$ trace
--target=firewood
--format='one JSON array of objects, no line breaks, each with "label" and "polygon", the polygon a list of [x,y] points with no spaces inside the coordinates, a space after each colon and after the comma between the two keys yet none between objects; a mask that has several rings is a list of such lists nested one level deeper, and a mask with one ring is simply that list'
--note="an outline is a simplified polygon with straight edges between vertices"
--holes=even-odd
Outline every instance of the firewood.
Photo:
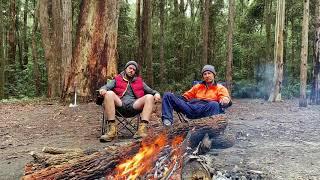
[{"label": "firewood", "polygon": [[84,153],[83,150],[79,149],[65,149],[53,147],[44,147],[42,150],[42,152],[52,154],[58,154],[73,153]]},{"label": "firewood", "polygon": [[[141,141],[135,141],[130,144],[119,145],[114,148],[110,148],[106,151],[97,152],[90,155],[86,155],[82,156],[84,151],[78,150],[73,150],[54,148],[45,148],[43,152],[49,152],[55,154],[50,157],[46,156],[42,157],[36,153],[33,154],[49,167],[39,166],[39,162],[35,161],[35,163],[27,164],[25,168],[25,176],[21,177],[26,180],[33,179],[96,179],[104,177],[108,174],[112,173],[115,168],[123,159],[127,159],[133,157],[138,151],[141,146]],[[170,129],[166,129],[158,125],[150,125],[151,131],[145,142],[151,141],[158,135],[164,132],[166,132],[169,139],[178,136],[182,136],[186,140],[181,144],[182,152],[187,152],[188,146],[194,148],[193,141],[198,140],[198,136],[193,137],[193,134],[200,134],[200,140],[194,144],[198,145],[205,135],[211,138],[220,135],[225,129],[226,121],[224,116],[218,116],[185,123],[178,123]],[[174,177],[181,175],[182,167],[176,167],[176,170],[170,176]],[[181,158],[180,163],[183,162],[183,158]],[[70,158],[74,154],[74,159]]]},{"label": "firewood", "polygon": [[186,162],[183,168],[181,176],[182,178],[180,179],[198,179],[207,180],[211,180],[211,176],[209,171],[205,169],[201,163],[195,160],[193,160],[191,161]]},{"label": "firewood", "polygon": [[91,179],[100,178],[111,172],[121,160],[122,158],[129,157],[133,155],[138,152],[141,143],[136,143],[126,148],[128,150],[120,149],[115,153],[110,153],[105,151],[103,152],[99,152],[77,159],[61,165],[56,165],[45,168],[38,171],[30,171],[32,168],[30,164],[27,165],[27,169],[29,170],[28,174],[27,174],[20,179],[26,180],[57,179]]},{"label": "firewood", "polygon": [[30,153],[36,163],[42,164],[43,167],[47,167],[53,165],[59,165],[69,161],[75,159],[85,156],[86,155],[82,152],[73,152],[65,153],[57,155],[56,155],[41,153],[32,152]]}]

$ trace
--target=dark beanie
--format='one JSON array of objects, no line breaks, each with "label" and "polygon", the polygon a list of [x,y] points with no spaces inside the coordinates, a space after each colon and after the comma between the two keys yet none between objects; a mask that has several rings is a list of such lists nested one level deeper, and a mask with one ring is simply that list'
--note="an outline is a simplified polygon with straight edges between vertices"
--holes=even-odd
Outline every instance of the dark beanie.
[{"label": "dark beanie", "polygon": [[133,61],[130,61],[126,63],[125,68],[126,69],[129,65],[133,65],[137,68],[135,69],[138,70],[138,66],[137,62]]},{"label": "dark beanie", "polygon": [[210,65],[205,65],[202,69],[201,73],[202,75],[205,71],[209,71],[212,72],[215,76],[216,74],[216,72],[214,66]]}]

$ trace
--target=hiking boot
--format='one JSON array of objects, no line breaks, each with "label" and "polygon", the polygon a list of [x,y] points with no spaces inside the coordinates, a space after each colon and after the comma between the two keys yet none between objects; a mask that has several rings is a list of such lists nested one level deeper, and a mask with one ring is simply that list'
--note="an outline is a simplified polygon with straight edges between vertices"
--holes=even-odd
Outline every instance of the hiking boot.
[{"label": "hiking boot", "polygon": [[147,126],[148,122],[146,121],[144,121],[140,123],[138,129],[138,131],[134,134],[133,138],[135,139],[144,138],[147,136]]},{"label": "hiking boot", "polygon": [[109,125],[108,132],[100,137],[100,141],[103,142],[109,142],[116,138],[117,136],[117,126],[115,121],[109,121],[108,124]]}]

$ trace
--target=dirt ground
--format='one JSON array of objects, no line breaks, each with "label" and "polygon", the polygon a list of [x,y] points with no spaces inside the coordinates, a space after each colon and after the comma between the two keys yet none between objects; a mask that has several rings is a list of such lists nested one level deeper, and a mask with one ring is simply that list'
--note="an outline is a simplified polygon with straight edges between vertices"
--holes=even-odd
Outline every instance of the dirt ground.
[{"label": "dirt ground", "polygon": [[[226,116],[230,122],[227,129],[227,132],[235,135],[237,140],[233,147],[226,149],[214,149],[209,152],[208,158],[212,158],[217,169],[222,172],[225,170],[236,171],[240,169],[248,171],[252,170],[264,173],[268,179],[320,179],[320,106],[309,106],[305,108],[299,108],[296,100],[292,100],[276,103],[269,103],[263,100],[242,99],[240,100],[235,100],[233,106],[227,110]],[[73,109],[58,103],[39,102],[37,103],[28,103],[0,104],[0,179],[19,179],[23,174],[23,168],[26,163],[31,161],[32,159],[29,153],[33,150],[39,152],[44,147],[48,146],[62,148],[102,149],[109,144],[99,142],[100,130],[101,108],[93,103],[85,104],[80,104],[78,108]],[[159,111],[160,107],[156,107],[157,112],[154,115],[152,120],[160,122]]]}]

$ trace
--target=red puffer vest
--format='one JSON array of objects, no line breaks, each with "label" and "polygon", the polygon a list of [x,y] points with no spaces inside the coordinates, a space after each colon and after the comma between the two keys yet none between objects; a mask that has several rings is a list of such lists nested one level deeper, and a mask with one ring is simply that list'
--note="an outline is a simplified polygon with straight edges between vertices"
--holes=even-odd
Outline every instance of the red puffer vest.
[{"label": "red puffer vest", "polygon": [[[128,84],[129,82],[125,80],[124,79],[121,74],[120,74],[115,77],[116,83],[116,84],[113,90],[120,98],[124,95],[127,89]],[[144,96],[143,80],[142,79],[139,75],[138,77],[135,77],[134,82],[133,80],[130,84],[132,88],[134,95],[138,98]]]}]

